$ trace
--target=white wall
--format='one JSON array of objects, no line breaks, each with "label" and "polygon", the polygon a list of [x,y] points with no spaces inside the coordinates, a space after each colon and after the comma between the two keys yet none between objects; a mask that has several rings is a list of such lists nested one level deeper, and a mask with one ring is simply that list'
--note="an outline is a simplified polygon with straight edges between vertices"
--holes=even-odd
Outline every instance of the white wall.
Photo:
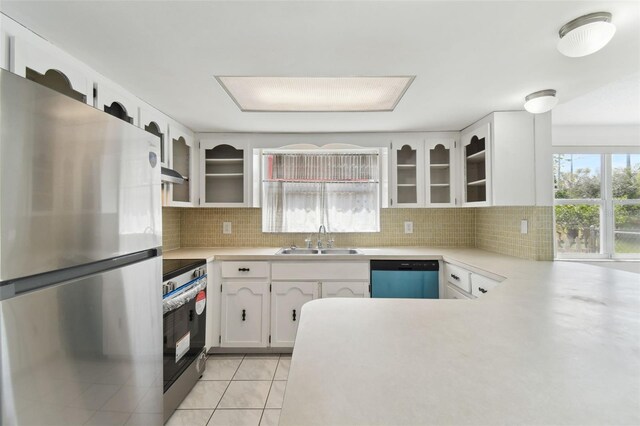
[{"label": "white wall", "polygon": [[536,205],[541,206],[548,206],[553,205],[553,164],[552,160],[553,156],[552,139],[552,125],[551,112],[534,115],[535,164],[535,177]]},{"label": "white wall", "polygon": [[569,147],[640,147],[640,125],[631,125],[614,125],[610,126],[604,125],[593,126],[587,125],[554,125],[552,128],[552,143],[554,147],[562,146]]}]

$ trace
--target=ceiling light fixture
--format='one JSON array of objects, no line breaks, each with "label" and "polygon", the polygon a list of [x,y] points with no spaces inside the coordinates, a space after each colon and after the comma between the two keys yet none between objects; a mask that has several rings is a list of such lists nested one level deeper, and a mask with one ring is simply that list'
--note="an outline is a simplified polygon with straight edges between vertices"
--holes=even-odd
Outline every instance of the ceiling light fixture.
[{"label": "ceiling light fixture", "polygon": [[263,112],[358,112],[393,111],[415,76],[351,77],[254,77],[232,76],[216,76],[217,80],[242,111]]},{"label": "ceiling light fixture", "polygon": [[558,99],[556,96],[556,90],[551,89],[547,89],[532,93],[525,97],[525,102],[524,107],[528,112],[536,114],[543,113],[549,111],[554,108],[558,101]]},{"label": "ceiling light fixture", "polygon": [[611,22],[612,14],[607,12],[596,12],[579,17],[569,22],[562,27],[559,32],[560,39],[557,46],[558,50],[563,54],[569,57],[582,57],[593,53],[601,49],[611,40],[615,33],[616,27]]}]

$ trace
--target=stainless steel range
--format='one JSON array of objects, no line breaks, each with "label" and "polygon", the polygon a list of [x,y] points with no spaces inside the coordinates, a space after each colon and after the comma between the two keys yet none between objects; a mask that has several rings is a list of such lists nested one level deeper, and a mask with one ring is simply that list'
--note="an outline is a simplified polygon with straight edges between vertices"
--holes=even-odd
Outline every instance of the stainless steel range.
[{"label": "stainless steel range", "polygon": [[180,260],[163,259],[163,366],[164,388],[164,417],[165,423],[196,383],[205,370],[206,352],[205,344],[206,324],[206,294],[207,280],[205,260],[192,259]]}]

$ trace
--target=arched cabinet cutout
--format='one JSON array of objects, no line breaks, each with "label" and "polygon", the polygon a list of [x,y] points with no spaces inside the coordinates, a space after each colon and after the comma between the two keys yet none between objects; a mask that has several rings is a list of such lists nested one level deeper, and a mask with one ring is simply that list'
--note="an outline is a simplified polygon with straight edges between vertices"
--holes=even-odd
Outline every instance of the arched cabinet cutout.
[{"label": "arched cabinet cutout", "polygon": [[164,164],[165,162],[165,150],[164,145],[165,133],[162,132],[159,125],[156,122],[152,121],[148,125],[144,125],[144,130],[159,137],[160,141],[160,151],[161,163]]},{"label": "arched cabinet cutout", "polygon": [[34,70],[27,67],[26,70],[26,78],[65,95],[81,102],[86,103],[86,96],[82,93],[74,90],[70,81],[64,73],[55,69],[48,69],[43,75]]},{"label": "arched cabinet cutout", "polygon": [[133,117],[129,116],[126,109],[123,105],[118,102],[113,102],[109,105],[104,105],[104,111],[109,114],[124,121],[128,123],[133,124]]}]

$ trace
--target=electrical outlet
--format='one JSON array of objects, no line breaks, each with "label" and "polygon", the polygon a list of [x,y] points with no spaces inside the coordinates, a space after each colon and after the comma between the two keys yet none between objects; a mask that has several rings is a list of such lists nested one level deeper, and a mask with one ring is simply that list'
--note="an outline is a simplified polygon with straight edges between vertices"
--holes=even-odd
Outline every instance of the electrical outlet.
[{"label": "electrical outlet", "polygon": [[232,232],[232,223],[230,222],[223,222],[223,234],[231,234]]},{"label": "electrical outlet", "polygon": [[527,234],[528,232],[528,220],[521,220],[521,224],[520,229],[521,234]]},{"label": "electrical outlet", "polygon": [[407,222],[404,222],[404,230],[405,234],[412,234],[413,232],[413,222],[409,221],[405,221]]}]

